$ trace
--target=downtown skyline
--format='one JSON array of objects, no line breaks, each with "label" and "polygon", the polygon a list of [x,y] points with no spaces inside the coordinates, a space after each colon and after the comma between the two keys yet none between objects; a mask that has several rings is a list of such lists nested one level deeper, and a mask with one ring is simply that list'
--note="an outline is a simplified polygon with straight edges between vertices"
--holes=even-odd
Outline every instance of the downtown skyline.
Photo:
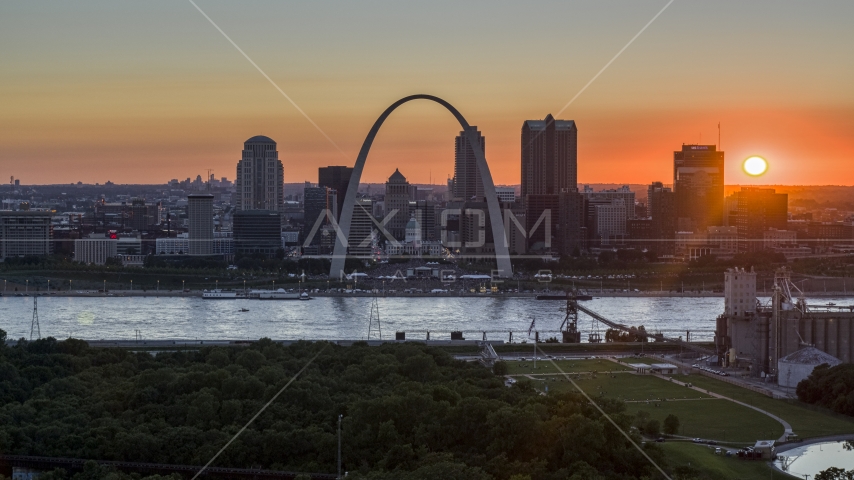
[{"label": "downtown skyline", "polygon": [[[402,7],[377,2],[356,6],[333,2],[317,5],[199,1],[198,5],[340,148],[340,152],[256,70],[189,2],[154,2],[137,5],[35,3],[2,7],[13,15],[0,15],[1,64],[0,83],[0,174],[34,184],[82,182],[159,183],[212,169],[217,177],[234,178],[235,145],[258,133],[276,139],[287,183],[315,180],[318,166],[352,165],[370,125],[388,103],[411,93],[433,94],[449,100],[488,140],[487,158],[496,184],[520,184],[520,128],[524,120],[552,115],[578,123],[578,181],[584,183],[647,183],[670,178],[672,154],[684,143],[717,144],[717,122],[721,122],[726,184],[854,184],[854,176],[846,168],[854,156],[854,68],[838,59],[851,57],[854,35],[843,28],[854,7],[838,1],[813,6],[784,2],[729,5],[675,1],[563,112],[557,114],[667,2],[614,2],[618,9],[592,4],[548,4],[537,14],[515,4],[424,4]],[[362,181],[380,183],[397,167],[405,167],[410,182],[442,184],[453,171],[456,122],[438,106],[414,103],[394,113],[376,140]],[[769,173],[755,178],[742,173],[741,161],[756,154],[769,159]]]}]

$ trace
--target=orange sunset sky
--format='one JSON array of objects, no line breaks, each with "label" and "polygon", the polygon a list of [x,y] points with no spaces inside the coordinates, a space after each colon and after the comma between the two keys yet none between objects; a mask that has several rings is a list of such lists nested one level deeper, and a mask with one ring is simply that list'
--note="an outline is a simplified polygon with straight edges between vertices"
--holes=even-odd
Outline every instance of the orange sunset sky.
[{"label": "orange sunset sky", "polygon": [[[428,93],[447,99],[487,136],[486,153],[496,184],[518,184],[521,122],[556,113],[666,5],[668,0],[493,2],[195,1],[344,152],[337,151],[188,1],[32,1],[0,5],[0,178],[5,183],[11,175],[27,184],[78,182],[157,183],[204,174],[207,169],[233,180],[243,140],[259,133],[276,139],[287,182],[316,181],[318,166],[352,165],[363,139],[378,115],[394,100],[413,93]],[[734,2],[675,0],[559,117],[576,120],[579,130],[579,182],[598,183],[672,181],[672,153],[683,143],[716,143],[720,121],[728,184],[854,184],[854,28],[854,1],[766,1]],[[442,183],[453,170],[453,140],[459,129],[451,115],[433,103],[409,103],[394,113],[375,141],[362,181],[381,182],[397,168],[414,183]],[[743,174],[740,163],[751,154],[768,158],[770,171],[757,179]]]}]

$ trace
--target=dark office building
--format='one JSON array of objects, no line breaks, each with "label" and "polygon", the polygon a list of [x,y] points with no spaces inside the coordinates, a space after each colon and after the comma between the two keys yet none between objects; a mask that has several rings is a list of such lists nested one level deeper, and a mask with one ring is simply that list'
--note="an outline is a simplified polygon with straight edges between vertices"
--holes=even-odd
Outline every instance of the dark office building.
[{"label": "dark office building", "polygon": [[[304,190],[304,212],[303,235],[303,242],[311,236],[310,245],[319,245],[320,241],[320,229],[325,225],[331,223],[332,218],[327,218],[326,211],[328,210],[333,216],[338,217],[338,200],[340,197],[335,190],[327,187],[318,187],[307,184]],[[311,231],[315,229],[316,225],[317,229],[312,237]],[[319,226],[317,223],[319,218],[321,219]]]},{"label": "dark office building", "polygon": [[523,123],[521,134],[521,196],[524,202],[528,195],[556,195],[563,191],[571,191],[568,189],[577,189],[577,127],[573,120],[555,120],[550,113],[544,120],[528,120]]},{"label": "dark office building", "polygon": [[340,218],[343,207],[344,198],[353,172],[353,168],[344,166],[319,167],[318,184],[319,187],[325,187],[337,191],[337,201],[336,220]]},{"label": "dark office building", "polygon": [[[472,201],[479,202],[484,200],[484,189],[474,151],[469,144],[465,131],[461,131],[459,135],[455,139],[455,158],[454,171],[453,198],[467,202]],[[474,132],[485,155],[485,139],[478,130],[476,126],[470,126],[469,130]]]},{"label": "dark office building", "polygon": [[653,225],[652,219],[648,218],[636,218],[627,220],[627,235],[629,240],[628,244],[633,248],[640,250],[646,249],[653,251],[657,251],[657,246],[654,240]]},{"label": "dark office building", "polygon": [[560,194],[534,195],[529,194],[526,198],[525,207],[526,226],[528,237],[528,250],[539,251],[558,251],[559,247],[558,243],[557,230],[560,220]]},{"label": "dark office building", "polygon": [[724,226],[723,216],[724,208],[724,151],[716,151],[716,145],[683,145],[681,151],[674,152],[674,192],[676,197],[677,219],[677,229],[688,231],[705,231],[708,226]]},{"label": "dark office building", "polygon": [[653,182],[648,188],[647,208],[651,222],[651,245],[658,255],[669,255],[675,252],[675,234],[677,230],[676,201],[675,195],[671,188],[664,186],[662,182]]},{"label": "dark office building", "polygon": [[786,230],[788,226],[787,212],[788,194],[777,194],[774,189],[747,187],[743,187],[740,191],[735,193],[737,204],[736,226],[738,231],[738,246],[739,252],[752,252],[764,249],[764,232],[771,228],[779,230]]},{"label": "dark office building", "polygon": [[558,195],[559,199],[559,213],[558,236],[559,250],[562,255],[576,255],[587,248],[585,221],[585,196],[576,189],[562,192]]},{"label": "dark office building", "polygon": [[278,212],[267,210],[245,210],[235,212],[233,219],[233,231],[235,254],[261,254],[272,258],[282,248],[281,231],[281,218]]},{"label": "dark office building", "polygon": [[421,227],[421,239],[424,241],[434,241],[439,240],[437,232],[436,211],[436,206],[434,202],[427,200],[418,200],[410,203],[410,212],[414,215],[416,220]]}]

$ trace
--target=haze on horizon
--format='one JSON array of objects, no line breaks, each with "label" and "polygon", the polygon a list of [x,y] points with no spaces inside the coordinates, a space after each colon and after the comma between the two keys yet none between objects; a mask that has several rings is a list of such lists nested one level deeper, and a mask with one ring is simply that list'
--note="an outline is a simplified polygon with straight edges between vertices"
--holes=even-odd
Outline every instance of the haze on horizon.
[{"label": "haze on horizon", "polygon": [[[19,178],[25,184],[85,182],[158,183],[195,176],[209,170],[233,180],[243,141],[258,133],[275,139],[285,167],[285,182],[317,181],[318,166],[353,164],[364,137],[378,115],[392,102],[411,93],[429,93],[449,101],[486,135],[486,153],[496,184],[518,184],[521,122],[559,111],[668,1],[547,1],[532,6],[514,2],[300,2],[196,0],[202,9],[347,153],[342,155],[228,43],[188,1],[115,2],[88,0],[76,2],[46,1],[4,3],[0,15],[0,179]],[[726,184],[854,185],[854,49],[854,3],[847,1],[801,2],[794,1],[714,2],[676,0],[559,118],[576,120],[579,128],[579,181],[589,183],[643,183],[672,180],[672,152],[685,143],[716,144],[720,121],[727,162]],[[460,130],[453,117],[436,104],[413,102],[396,111],[378,135],[362,179],[366,182],[383,182],[397,167],[414,183],[442,183],[453,170],[453,138]],[[740,162],[753,154],[769,159],[769,172],[755,179],[743,173]]]}]

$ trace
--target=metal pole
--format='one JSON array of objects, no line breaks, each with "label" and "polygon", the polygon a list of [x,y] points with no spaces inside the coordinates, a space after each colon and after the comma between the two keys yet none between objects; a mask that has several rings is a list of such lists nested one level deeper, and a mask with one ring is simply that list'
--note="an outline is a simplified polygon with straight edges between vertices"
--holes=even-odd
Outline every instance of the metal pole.
[{"label": "metal pole", "polygon": [[339,414],[338,419],[338,477],[336,477],[340,480],[342,479],[342,447],[341,426],[343,414]]}]

